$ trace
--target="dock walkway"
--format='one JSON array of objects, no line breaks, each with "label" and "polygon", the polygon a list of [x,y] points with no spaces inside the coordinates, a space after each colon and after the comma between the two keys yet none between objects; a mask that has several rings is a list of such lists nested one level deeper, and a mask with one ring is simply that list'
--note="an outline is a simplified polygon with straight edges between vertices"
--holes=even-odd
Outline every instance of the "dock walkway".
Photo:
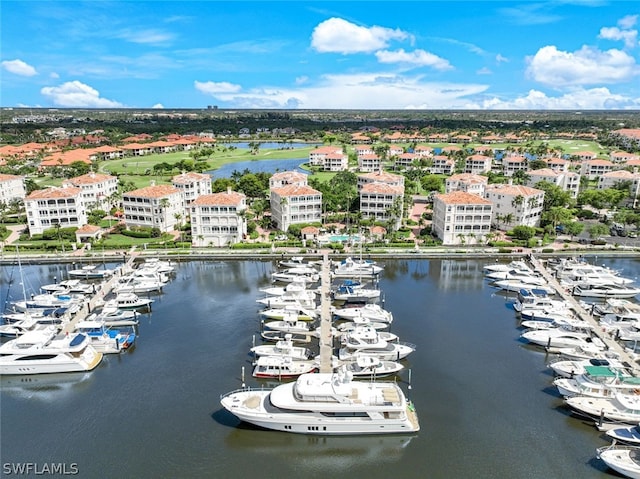
[{"label": "dock walkway", "polygon": [[319,339],[320,353],[320,373],[331,373],[333,370],[332,364],[333,344],[333,338],[331,330],[332,326],[331,299],[331,286],[330,263],[327,251],[324,250],[321,274],[320,293],[321,302],[320,303],[320,335]]},{"label": "dock walkway", "polygon": [[587,312],[574,296],[569,293],[549,271],[541,261],[530,254],[528,260],[534,270],[542,275],[548,283],[564,301],[568,302],[579,318],[593,327],[593,334],[599,338],[606,346],[608,350],[613,351],[618,354],[621,360],[629,364],[634,374],[640,375],[640,368],[632,355],[627,351],[608,333],[602,328],[594,316]]},{"label": "dock walkway", "polygon": [[105,301],[105,297],[109,295],[113,290],[114,286],[122,276],[127,274],[132,271],[136,256],[133,253],[136,247],[133,247],[127,261],[116,269],[107,281],[102,282],[97,290],[88,301],[85,301],[80,310],[74,313],[65,312],[62,318],[64,326],[61,333],[65,334],[73,332],[76,328],[77,323],[86,320],[89,315],[98,308],[103,305]]}]

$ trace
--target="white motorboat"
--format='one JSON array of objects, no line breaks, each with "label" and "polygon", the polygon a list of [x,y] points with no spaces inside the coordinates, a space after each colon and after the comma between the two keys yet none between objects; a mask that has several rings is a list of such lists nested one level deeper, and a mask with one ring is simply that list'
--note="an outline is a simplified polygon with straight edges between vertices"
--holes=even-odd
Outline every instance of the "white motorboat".
[{"label": "white motorboat", "polygon": [[532,330],[539,329],[550,329],[564,327],[568,328],[581,329],[589,326],[582,320],[574,317],[566,316],[562,314],[555,315],[550,315],[554,318],[553,320],[547,319],[533,319],[521,321],[520,325],[525,328]]},{"label": "white motorboat", "polygon": [[48,321],[42,322],[42,317],[30,317],[14,322],[0,325],[0,336],[5,337],[17,337],[31,331],[45,330],[56,331],[58,330],[58,326],[52,324]]},{"label": "white motorboat", "polygon": [[402,364],[395,361],[386,361],[373,356],[357,356],[354,360],[346,361],[340,365],[355,378],[361,378],[372,379],[389,376],[400,372],[404,367]]},{"label": "white motorboat", "polygon": [[532,284],[545,284],[546,280],[536,273],[530,268],[524,269],[514,269],[506,271],[501,271],[491,272],[485,275],[486,278],[492,281],[503,280],[520,280]]},{"label": "white motorboat", "polygon": [[240,389],[221,395],[221,403],[224,408],[241,420],[264,428],[293,433],[325,435],[345,435],[411,433],[417,432],[420,428],[414,407],[406,398],[398,384],[394,382],[364,382],[354,381],[352,375],[344,372],[331,374],[325,373],[303,374],[296,381],[280,385],[271,390]]},{"label": "white motorboat", "polygon": [[594,337],[577,346],[573,346],[561,348],[553,348],[553,352],[567,359],[572,360],[589,359],[603,357],[609,357],[617,359],[617,354],[607,350],[607,347],[603,341],[595,335]]},{"label": "white motorboat", "polygon": [[293,333],[308,334],[314,331],[314,327],[309,320],[302,321],[297,319],[298,315],[296,313],[294,317],[285,315],[282,320],[265,321],[263,325],[264,327],[274,331],[278,331],[288,333]]},{"label": "white motorboat", "polygon": [[113,288],[114,293],[138,293],[161,292],[166,283],[156,279],[144,279],[141,277],[132,276],[130,277],[123,277]]},{"label": "white motorboat", "polygon": [[261,356],[255,363],[252,375],[257,378],[271,378],[284,379],[296,377],[302,374],[315,372],[318,368],[318,363],[313,360],[294,360],[290,357],[274,356]]},{"label": "white motorboat", "polygon": [[583,345],[591,336],[590,325],[584,323],[583,327],[578,328],[565,326],[555,328],[528,330],[521,334],[520,337],[532,344],[549,348],[560,348],[575,347]]},{"label": "white motorboat", "polygon": [[636,424],[640,422],[640,394],[623,394],[619,393],[612,397],[599,397],[577,396],[570,397],[565,399],[566,404],[580,414],[590,417],[599,421],[614,422],[630,424]]},{"label": "white motorboat", "polygon": [[625,477],[636,479],[640,479],[640,447],[617,445],[599,447],[596,452],[598,458],[604,462],[607,466]]},{"label": "white motorboat", "polygon": [[141,270],[154,271],[159,273],[170,274],[175,272],[175,263],[170,261],[165,260],[161,260],[158,258],[147,258],[139,264],[137,269]]},{"label": "white motorboat", "polygon": [[115,269],[100,269],[95,265],[87,265],[77,269],[75,269],[68,271],[68,275],[75,278],[94,279],[102,279],[110,277],[115,271]]},{"label": "white motorboat", "polygon": [[280,331],[272,330],[264,330],[261,332],[261,336],[265,341],[274,342],[284,341],[288,340],[294,343],[299,344],[308,344],[312,341],[317,339],[318,335],[318,331],[311,331],[307,333],[292,333]]},{"label": "white motorboat", "polygon": [[535,279],[531,281],[521,279],[519,280],[501,280],[490,283],[492,285],[503,290],[513,292],[518,292],[524,289],[531,289],[533,288],[544,291],[548,294],[553,294],[556,292],[552,287],[545,285],[545,283]]},{"label": "white motorboat", "polygon": [[123,310],[149,308],[154,301],[152,298],[143,298],[134,293],[129,292],[127,293],[120,293],[113,299],[109,300],[105,303],[105,307],[110,309],[115,308]]},{"label": "white motorboat", "polygon": [[624,426],[610,429],[606,431],[606,435],[613,440],[613,444],[620,443],[631,445],[640,446],[640,425],[637,424],[632,426]]},{"label": "white motorboat", "polygon": [[415,345],[403,342],[387,342],[386,347],[352,349],[344,347],[340,348],[338,354],[339,359],[343,361],[355,360],[358,356],[373,356],[381,360],[396,361],[405,358],[416,349]]},{"label": "white motorboat", "polygon": [[135,342],[137,336],[134,329],[137,322],[130,322],[125,329],[124,322],[120,322],[120,326],[117,328],[113,326],[107,326],[104,322],[88,319],[78,322],[75,326],[75,330],[89,337],[92,345],[96,350],[104,354],[119,353],[131,347]]},{"label": "white motorboat", "polygon": [[334,300],[338,301],[353,302],[369,302],[378,300],[381,294],[380,289],[366,288],[360,287],[356,288],[348,285],[341,285],[334,291],[333,296]]},{"label": "white motorboat", "polygon": [[260,315],[266,319],[279,320],[283,320],[287,319],[290,321],[312,321],[318,318],[319,314],[317,310],[298,307],[287,306],[283,308],[272,308],[260,311]]},{"label": "white motorboat", "polygon": [[499,263],[499,262],[488,264],[483,266],[483,270],[486,272],[490,272],[507,271],[515,269],[530,269],[529,265],[523,260],[515,260],[508,263]]},{"label": "white motorboat", "polygon": [[288,357],[292,359],[301,360],[311,359],[313,353],[307,348],[294,345],[292,338],[289,334],[285,334],[285,340],[278,341],[274,344],[270,344],[260,345],[252,347],[250,351],[257,357],[264,356],[279,356]]},{"label": "white motorboat", "polygon": [[589,365],[584,367],[585,372],[577,375],[572,378],[556,378],[553,382],[562,396],[567,397],[580,395],[594,397],[611,397],[618,393],[631,394],[635,394],[635,390],[640,390],[640,378],[634,376],[625,368],[606,366],[593,366]]},{"label": "white motorboat", "polygon": [[303,290],[293,290],[287,291],[280,295],[270,295],[259,299],[255,301],[263,306],[273,308],[281,308],[291,304],[297,303],[306,307],[315,308],[316,302],[316,293],[311,290],[301,289]]},{"label": "white motorboat", "polygon": [[347,257],[334,266],[332,272],[332,276],[338,278],[349,278],[372,277],[377,275],[383,271],[383,267],[378,265],[375,261],[369,260],[356,260],[351,257]]},{"label": "white motorboat", "polygon": [[91,346],[89,338],[83,334],[64,335],[55,331],[40,330],[28,332],[14,339],[8,341],[0,346],[0,375],[19,375],[53,373],[89,371],[95,368],[102,360],[102,354],[98,352]]},{"label": "white motorboat", "polygon": [[582,283],[574,285],[571,289],[571,293],[575,296],[598,298],[631,298],[640,294],[640,288],[638,288],[627,285],[605,284],[607,283],[597,284]]},{"label": "white motorboat", "polygon": [[47,293],[65,293],[70,294],[74,293],[87,294],[92,294],[96,292],[96,284],[92,283],[84,283],[77,279],[68,279],[55,283],[47,284],[40,286],[41,290]]},{"label": "white motorboat", "polygon": [[63,308],[71,308],[75,306],[77,310],[83,304],[86,299],[85,295],[79,294],[57,293],[45,293],[31,296],[30,299],[19,301],[12,303],[15,310],[24,312],[36,310]]},{"label": "white motorboat", "polygon": [[346,348],[352,350],[357,350],[365,348],[385,348],[389,342],[393,342],[398,340],[398,336],[393,333],[377,330],[370,325],[360,325],[349,331],[340,334],[340,340],[342,345]]},{"label": "white motorboat", "polygon": [[308,261],[302,256],[293,256],[289,258],[282,260],[278,262],[279,266],[287,268],[291,268],[304,267],[308,266],[312,267],[319,262],[313,261]]},{"label": "white motorboat", "polygon": [[547,367],[551,368],[556,376],[567,378],[572,378],[580,374],[585,374],[585,366],[602,366],[625,367],[630,367],[616,358],[608,358],[604,357],[589,358],[587,359],[563,359],[554,361],[549,363]]},{"label": "white motorboat", "polygon": [[[304,293],[308,291],[306,282],[302,281],[300,282],[295,281],[288,283],[284,286],[273,286],[265,288],[260,288],[260,291],[264,293],[268,296],[283,296],[289,293],[296,294]],[[307,295],[305,294],[305,298]]]},{"label": "white motorboat", "polygon": [[337,325],[337,330],[342,333],[346,333],[354,330],[360,326],[365,325],[369,326],[377,330],[384,330],[389,328],[389,323],[378,322],[372,321],[366,318],[361,317],[357,317],[350,321],[346,322],[342,322]]}]

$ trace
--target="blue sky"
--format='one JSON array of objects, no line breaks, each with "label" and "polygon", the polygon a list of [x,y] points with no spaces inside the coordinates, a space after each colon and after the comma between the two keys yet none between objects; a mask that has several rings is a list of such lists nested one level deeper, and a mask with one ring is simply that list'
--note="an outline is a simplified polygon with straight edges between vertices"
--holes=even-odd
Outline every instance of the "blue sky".
[{"label": "blue sky", "polygon": [[210,104],[223,108],[326,109],[640,109],[640,3],[636,1],[576,0],[538,1],[357,1],[351,2],[251,1],[56,1],[2,0],[0,62],[2,107],[58,107],[203,108]]}]

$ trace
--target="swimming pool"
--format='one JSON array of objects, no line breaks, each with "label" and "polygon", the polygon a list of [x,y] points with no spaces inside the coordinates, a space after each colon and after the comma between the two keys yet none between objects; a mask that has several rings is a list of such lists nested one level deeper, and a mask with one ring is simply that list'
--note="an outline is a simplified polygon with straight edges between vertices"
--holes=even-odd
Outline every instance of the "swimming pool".
[{"label": "swimming pool", "polygon": [[328,237],[329,242],[346,242],[350,241],[355,242],[360,242],[361,240],[359,235],[332,235]]}]

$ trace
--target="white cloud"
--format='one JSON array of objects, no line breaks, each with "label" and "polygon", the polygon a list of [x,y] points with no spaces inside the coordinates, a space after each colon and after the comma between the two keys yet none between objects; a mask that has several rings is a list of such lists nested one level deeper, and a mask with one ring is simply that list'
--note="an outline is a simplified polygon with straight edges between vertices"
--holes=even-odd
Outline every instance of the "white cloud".
[{"label": "white cloud", "polygon": [[494,73],[489,69],[490,68],[484,67],[476,71],[476,74],[483,75],[490,75]]},{"label": "white cloud", "polygon": [[49,98],[55,105],[65,107],[86,107],[91,108],[95,107],[102,108],[119,108],[125,106],[118,102],[102,98],[97,90],[76,80],[75,81],[67,82],[59,86],[51,87],[42,87],[41,94]]},{"label": "white cloud", "polygon": [[495,58],[495,61],[498,63],[509,62],[509,59],[500,54],[497,54]]},{"label": "white cloud", "polygon": [[634,98],[612,93],[608,89],[604,88],[580,89],[555,97],[548,96],[543,92],[536,90],[530,90],[527,95],[513,100],[502,100],[495,97],[482,102],[480,109],[508,109],[531,110],[581,110],[636,109],[640,107],[640,98]]},{"label": "white cloud", "polygon": [[195,88],[201,92],[207,94],[214,96],[221,94],[235,93],[241,90],[241,86],[227,82],[214,82],[210,81],[204,82],[195,81],[194,84]]},{"label": "white cloud", "polygon": [[625,47],[632,48],[636,46],[638,42],[637,39],[637,30],[624,30],[617,27],[603,27],[600,31],[598,38],[613,40],[619,41],[620,40],[624,41]]},{"label": "white cloud", "polygon": [[625,82],[640,74],[640,70],[633,57],[622,51],[614,49],[603,51],[588,46],[584,46],[576,52],[567,52],[558,50],[555,46],[544,46],[532,57],[527,58],[528,65],[527,72],[529,77],[539,82],[556,87],[561,87],[596,84]]},{"label": "white cloud", "polygon": [[51,72],[49,75],[50,78],[54,79],[58,79],[60,76],[59,74],[55,72]]},{"label": "white cloud", "polygon": [[150,108],[155,109],[163,109],[165,108],[163,104],[162,103],[159,103],[155,104]]},{"label": "white cloud", "polygon": [[323,109],[422,109],[435,108],[440,109],[465,108],[469,101],[465,98],[484,92],[488,85],[424,82],[420,76],[411,77],[388,73],[377,74],[366,73],[349,75],[325,75],[318,84],[289,89],[272,87],[258,88],[242,91],[223,93],[218,92],[213,96],[234,108],[288,108]]},{"label": "white cloud", "polygon": [[295,84],[297,85],[301,85],[306,83],[309,81],[309,77],[307,76],[300,76],[295,79]]},{"label": "white cloud", "polygon": [[174,34],[154,29],[149,29],[131,30],[127,29],[115,33],[115,37],[129,42],[141,44],[164,44],[168,43],[174,39]]},{"label": "white cloud", "polygon": [[638,20],[638,16],[637,14],[635,15],[628,15],[624,17],[617,22],[620,27],[624,29],[629,29],[636,25],[636,24]]},{"label": "white cloud", "polygon": [[370,53],[388,46],[389,41],[411,39],[410,35],[401,30],[376,26],[370,27],[362,27],[339,18],[331,18],[317,25],[312,33],[311,44],[312,48],[321,53],[340,53],[344,54],[357,53]]},{"label": "white cloud", "polygon": [[407,52],[403,49],[398,49],[400,50],[392,51],[385,50],[377,51],[375,54],[379,62],[384,63],[397,63],[406,64],[418,67],[425,66],[429,66],[439,70],[449,70],[453,68],[447,60],[421,49],[415,50],[412,52]]},{"label": "white cloud", "polygon": [[17,75],[24,76],[33,76],[37,75],[37,71],[34,67],[19,59],[14,60],[6,60],[1,63],[3,68],[9,72]]}]

